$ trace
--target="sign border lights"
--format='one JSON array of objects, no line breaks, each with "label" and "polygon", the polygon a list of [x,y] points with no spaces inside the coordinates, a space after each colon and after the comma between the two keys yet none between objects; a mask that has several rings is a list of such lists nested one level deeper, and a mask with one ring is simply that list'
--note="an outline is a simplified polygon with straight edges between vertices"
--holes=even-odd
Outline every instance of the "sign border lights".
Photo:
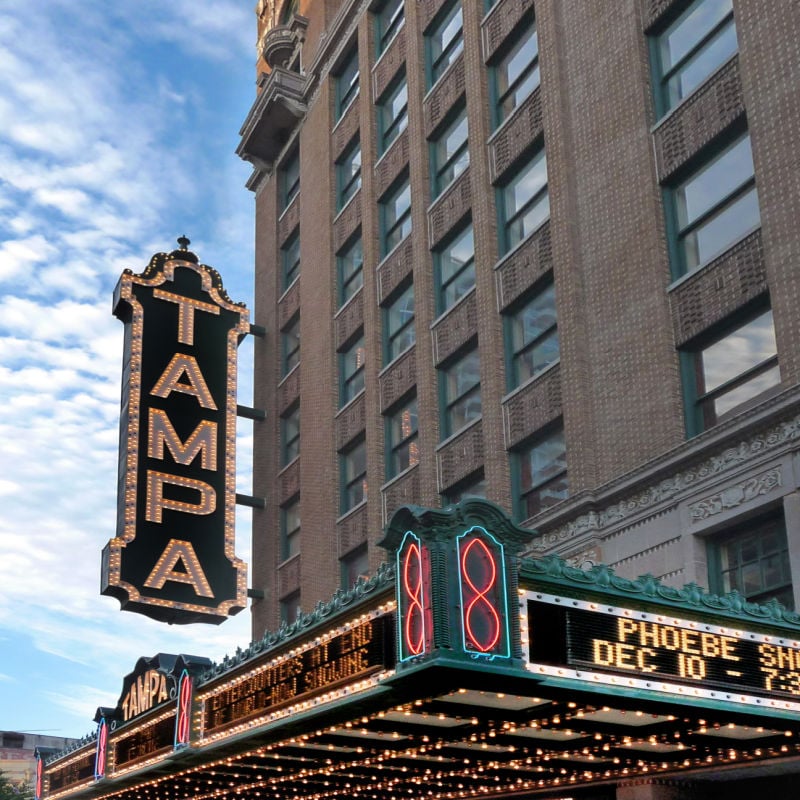
[{"label": "sign border lights", "polygon": [[237,348],[242,337],[249,332],[248,309],[230,300],[215,269],[197,262],[195,254],[183,249],[155,255],[141,275],[125,269],[115,292],[114,312],[125,324],[125,355],[121,420],[117,532],[103,550],[102,593],[117,597],[123,608],[169,623],[220,622],[246,607],[247,565],[235,555]]},{"label": "sign border lights", "polygon": [[[432,631],[430,562],[428,550],[419,537],[411,531],[406,531],[396,555],[397,597],[398,621],[397,628],[399,661],[402,662],[423,656],[430,652]],[[414,624],[419,630],[412,631]]]}]

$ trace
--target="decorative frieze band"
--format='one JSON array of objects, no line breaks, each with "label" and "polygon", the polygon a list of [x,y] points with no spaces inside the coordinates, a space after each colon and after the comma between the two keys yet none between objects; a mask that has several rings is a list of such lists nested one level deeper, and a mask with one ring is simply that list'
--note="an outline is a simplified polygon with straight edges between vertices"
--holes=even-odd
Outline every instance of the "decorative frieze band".
[{"label": "decorative frieze band", "polygon": [[691,521],[695,523],[737,507],[760,496],[766,495],[782,487],[782,474],[780,468],[776,467],[732,486],[727,487],[689,506]]},{"label": "decorative frieze band", "polygon": [[537,87],[491,140],[489,147],[491,181],[495,183],[502,179],[504,175],[527,150],[542,137],[544,129],[542,111],[541,88]]},{"label": "decorative frieze band", "polygon": [[519,444],[529,436],[561,416],[563,412],[560,371],[560,366],[556,365],[503,402],[504,435],[506,448],[510,449]]}]

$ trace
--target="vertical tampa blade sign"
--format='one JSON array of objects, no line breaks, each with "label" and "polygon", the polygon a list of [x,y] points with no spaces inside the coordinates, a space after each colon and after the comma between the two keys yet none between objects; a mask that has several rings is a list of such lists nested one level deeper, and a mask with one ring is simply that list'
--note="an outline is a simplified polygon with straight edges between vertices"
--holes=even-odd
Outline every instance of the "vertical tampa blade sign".
[{"label": "vertical tampa blade sign", "polygon": [[125,323],[125,336],[120,437],[117,532],[103,550],[102,593],[119,599],[123,608],[169,623],[220,622],[246,607],[246,565],[234,554],[237,343],[249,331],[248,310],[228,298],[218,272],[197,262],[196,255],[185,249],[155,255],[141,276],[126,270],[121,277],[114,295],[114,314]]}]

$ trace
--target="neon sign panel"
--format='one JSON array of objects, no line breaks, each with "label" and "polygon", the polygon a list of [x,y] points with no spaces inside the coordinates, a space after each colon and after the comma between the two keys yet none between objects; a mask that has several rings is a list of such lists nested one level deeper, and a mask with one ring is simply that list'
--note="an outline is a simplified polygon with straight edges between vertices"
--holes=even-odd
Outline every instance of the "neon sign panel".
[{"label": "neon sign panel", "polygon": [[405,535],[397,554],[397,572],[398,632],[399,660],[403,661],[425,655],[431,648],[432,625],[430,603],[430,567],[427,549],[416,535],[409,531]]}]

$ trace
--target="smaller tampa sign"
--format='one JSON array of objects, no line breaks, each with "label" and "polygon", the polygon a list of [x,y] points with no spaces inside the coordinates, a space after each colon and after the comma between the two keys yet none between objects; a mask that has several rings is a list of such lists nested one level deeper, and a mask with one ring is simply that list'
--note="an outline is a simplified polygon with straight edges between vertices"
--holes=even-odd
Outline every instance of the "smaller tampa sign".
[{"label": "smaller tampa sign", "polygon": [[229,300],[217,271],[198,263],[196,255],[186,249],[190,241],[180,238],[181,250],[155,255],[141,275],[125,270],[114,294],[114,314],[125,323],[125,337],[120,436],[117,533],[103,551],[102,593],[119,598],[123,608],[169,623],[221,622],[246,606],[246,566],[234,554],[237,344],[249,330],[248,309]]}]

